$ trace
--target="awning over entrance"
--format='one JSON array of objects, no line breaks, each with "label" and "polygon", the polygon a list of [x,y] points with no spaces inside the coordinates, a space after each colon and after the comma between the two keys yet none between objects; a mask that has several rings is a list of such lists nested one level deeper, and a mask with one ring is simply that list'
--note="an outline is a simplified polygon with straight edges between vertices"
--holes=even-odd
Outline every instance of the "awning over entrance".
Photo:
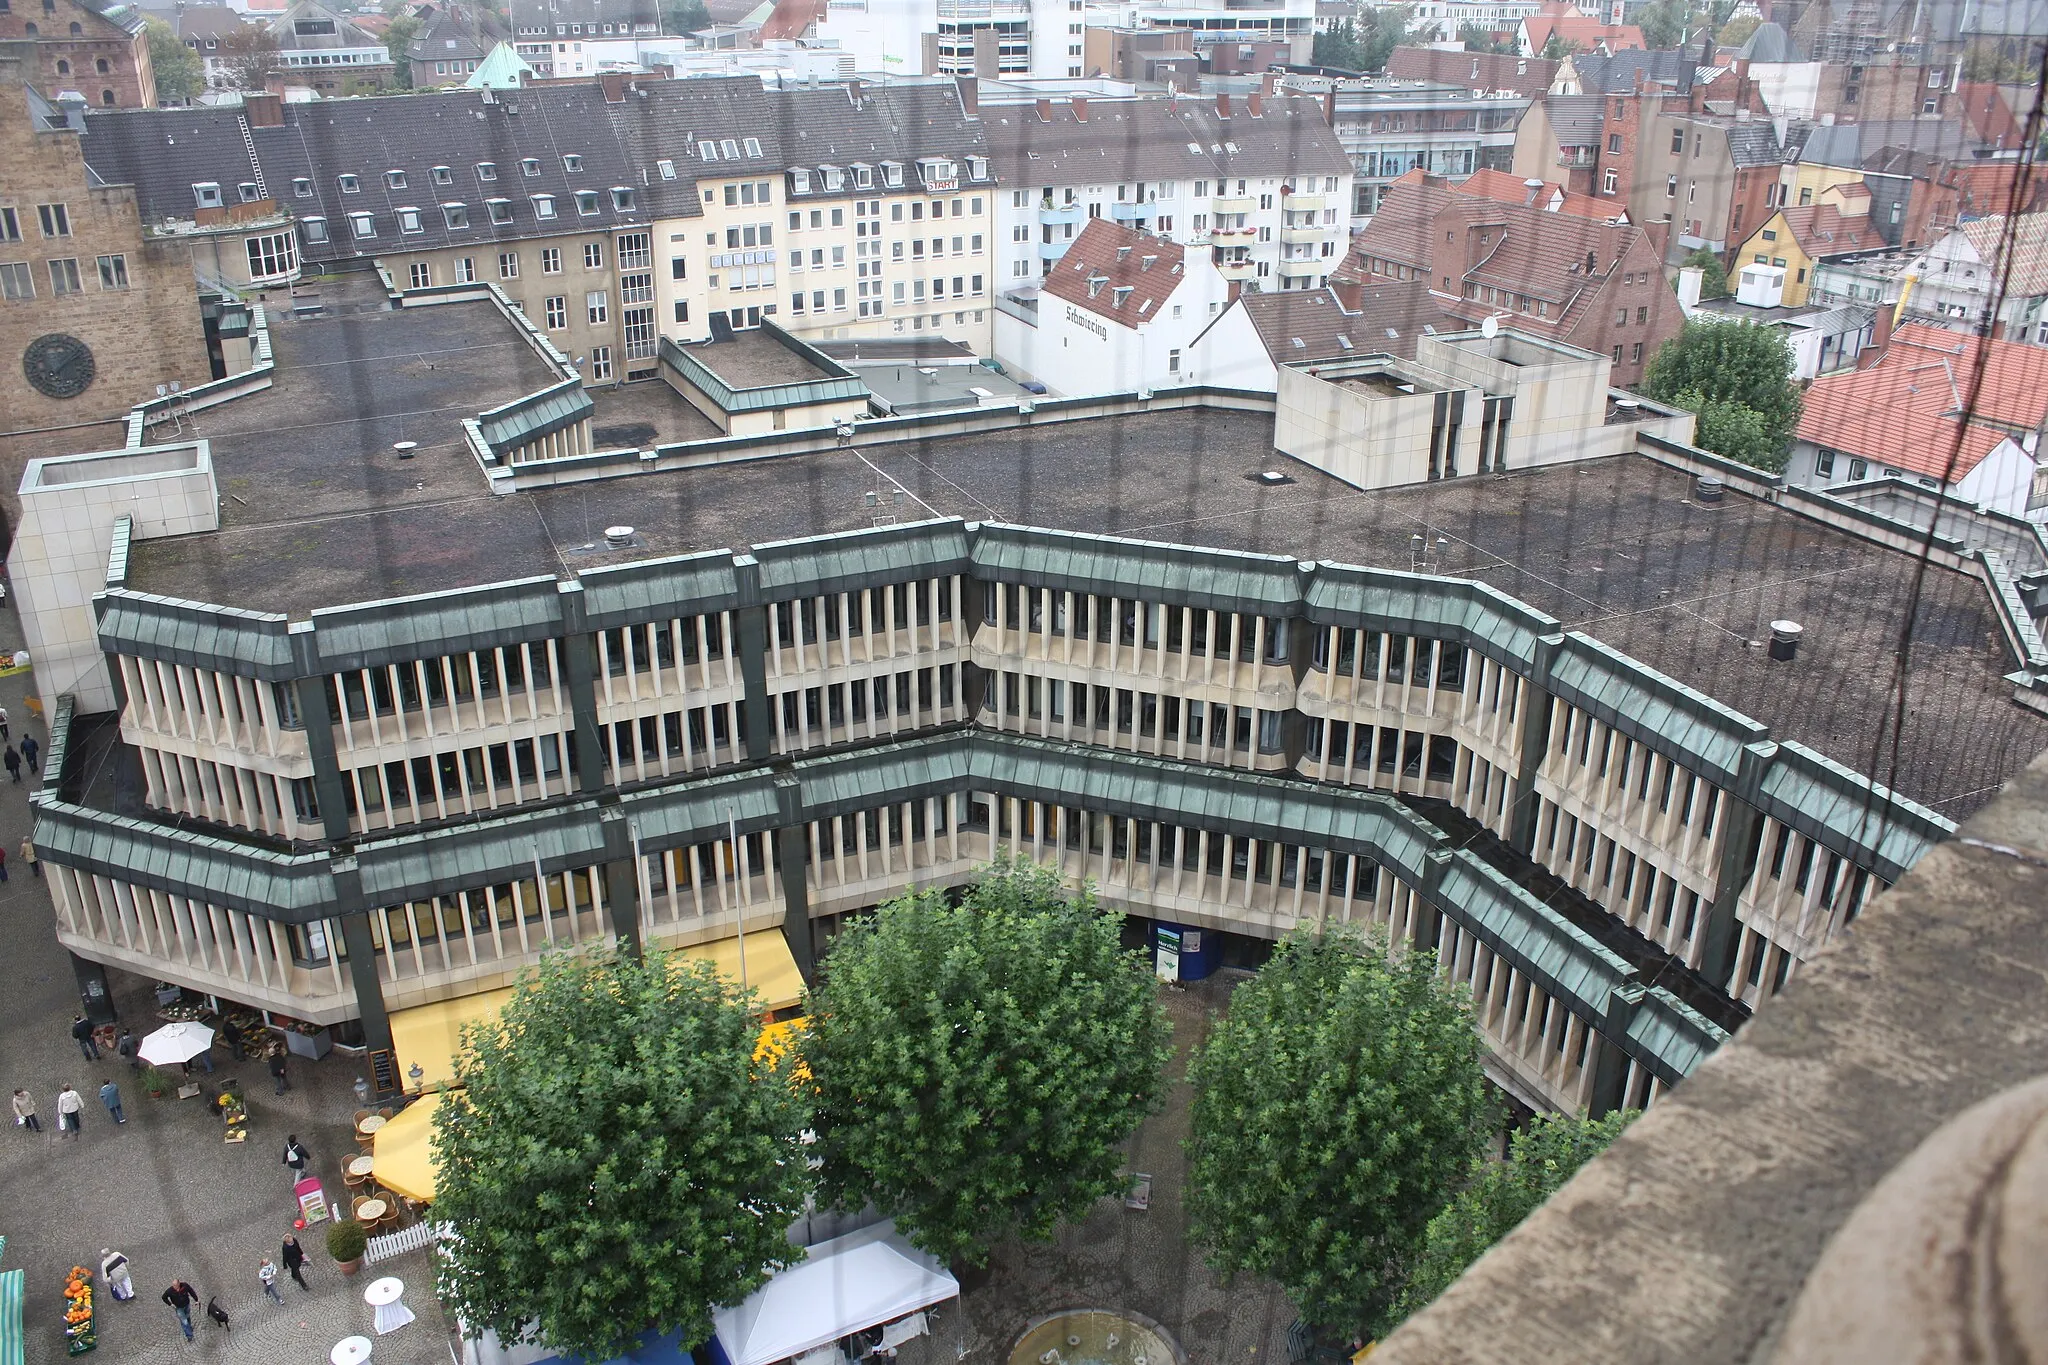
[{"label": "awning over entrance", "polygon": [[424,1095],[384,1125],[374,1136],[375,1177],[379,1183],[401,1195],[430,1203],[435,1197],[435,1173],[431,1157],[434,1128],[434,1115],[441,1102],[441,1093],[435,1092]]},{"label": "awning over entrance", "polygon": [[[429,1089],[443,1087],[454,1080],[454,1061],[464,1026],[493,1019],[516,988],[508,987],[394,1012],[389,1019],[400,1076],[411,1086],[410,1067],[421,1067],[421,1085]],[[740,944],[731,937],[676,950],[676,956],[709,961],[728,980],[747,983],[756,993],[763,1011],[787,1009],[799,1003],[805,985],[780,928],[752,931],[745,936],[744,970],[742,974]]]}]

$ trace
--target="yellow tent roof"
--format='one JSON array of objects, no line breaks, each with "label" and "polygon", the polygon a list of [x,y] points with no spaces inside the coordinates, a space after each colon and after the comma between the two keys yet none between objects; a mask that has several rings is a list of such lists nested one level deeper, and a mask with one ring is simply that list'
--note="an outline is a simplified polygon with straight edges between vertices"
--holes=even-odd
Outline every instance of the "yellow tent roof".
[{"label": "yellow tent roof", "polygon": [[[429,1089],[442,1087],[454,1081],[454,1060],[464,1026],[494,1018],[516,988],[509,987],[395,1012],[389,1019],[400,1077],[410,1087],[409,1067],[417,1064],[422,1070],[421,1084]],[[782,1010],[799,1003],[805,985],[780,928],[749,932],[746,936],[744,982],[757,992],[763,1010]],[[723,976],[737,983],[742,979],[739,945],[733,937],[676,950],[679,957],[709,961]]]},{"label": "yellow tent roof", "polygon": [[431,1156],[435,1114],[442,1097],[439,1091],[424,1095],[383,1126],[373,1138],[374,1177],[378,1183],[398,1193],[418,1200],[431,1201],[435,1196],[435,1178]]}]

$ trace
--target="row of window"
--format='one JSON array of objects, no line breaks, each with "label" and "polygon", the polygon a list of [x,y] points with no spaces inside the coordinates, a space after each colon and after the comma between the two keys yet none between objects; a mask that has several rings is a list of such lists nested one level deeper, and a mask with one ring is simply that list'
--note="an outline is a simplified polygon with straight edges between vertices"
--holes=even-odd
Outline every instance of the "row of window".
[{"label": "row of window", "polygon": [[[438,206],[447,230],[464,230],[473,226],[468,205],[452,201]],[[414,206],[402,206],[394,212],[400,235],[421,234],[426,230],[423,210]],[[377,237],[377,215],[370,211],[348,212],[351,234],[358,241]],[[514,222],[511,199],[494,198],[484,201],[491,226],[511,226]],[[543,223],[557,219],[556,195],[543,193],[530,196],[535,218]],[[587,190],[573,192],[578,216],[596,216],[601,210],[600,192]],[[315,215],[300,220],[310,242],[330,241],[327,218]],[[633,191],[626,186],[611,190],[613,208],[622,213],[633,212]]]},{"label": "row of window", "polygon": [[[9,301],[30,301],[37,297],[36,284],[37,274],[28,262],[0,262],[0,298]],[[51,296],[77,295],[84,292],[83,277],[77,258],[57,258],[45,262]],[[124,254],[101,255],[97,259],[99,286],[104,291],[126,290],[130,284]]]},{"label": "row of window", "polygon": [[[69,237],[72,231],[67,205],[62,203],[36,205],[37,222],[45,239]],[[0,206],[0,242],[17,242],[23,240],[22,214],[15,206]]]}]

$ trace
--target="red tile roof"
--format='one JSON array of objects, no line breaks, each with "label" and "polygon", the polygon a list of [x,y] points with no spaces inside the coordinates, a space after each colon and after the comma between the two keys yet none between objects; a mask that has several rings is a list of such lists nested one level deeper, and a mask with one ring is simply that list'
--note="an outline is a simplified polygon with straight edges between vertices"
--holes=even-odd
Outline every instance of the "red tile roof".
[{"label": "red tile roof", "polygon": [[[1605,221],[1625,214],[1625,204],[1591,195],[1571,192],[1554,183],[1545,183],[1533,205],[1539,209]],[[1523,179],[1497,170],[1483,168],[1455,186],[1457,192],[1524,207],[1530,204],[1528,187]],[[1549,206],[1561,193],[1562,197],[1554,210]]]},{"label": "red tile roof", "polygon": [[[1808,389],[1798,431],[1799,439],[1950,483],[1962,479],[2005,439],[2035,428],[2048,414],[2048,349],[1986,339],[1912,322],[1896,331],[1879,362],[1867,370],[1821,377]],[[1981,359],[1986,369],[1969,423],[1960,420]]]},{"label": "red tile roof", "polygon": [[1522,20],[1530,46],[1540,53],[1551,36],[1558,36],[1576,51],[1595,52],[1603,42],[1609,52],[1648,48],[1639,26],[1629,24],[1609,25],[1597,18],[1583,15],[1557,15],[1539,12]]},{"label": "red tile roof", "polygon": [[773,10],[760,29],[759,37],[761,41],[802,39],[810,30],[815,22],[824,16],[827,0],[776,0]]},{"label": "red tile roof", "polygon": [[1042,291],[1132,329],[1160,315],[1167,300],[1184,278],[1184,247],[1162,238],[1130,230],[1107,219],[1090,220],[1045,280]]},{"label": "red tile roof", "polygon": [[1815,258],[1850,252],[1877,249],[1888,245],[1867,216],[1846,216],[1831,203],[1785,209],[1781,211],[1788,230],[1806,254]]}]

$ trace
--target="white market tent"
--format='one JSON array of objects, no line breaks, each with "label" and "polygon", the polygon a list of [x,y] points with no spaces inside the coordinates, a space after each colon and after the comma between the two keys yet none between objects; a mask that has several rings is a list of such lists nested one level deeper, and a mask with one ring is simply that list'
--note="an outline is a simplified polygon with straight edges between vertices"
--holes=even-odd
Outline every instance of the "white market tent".
[{"label": "white market tent", "polygon": [[810,1247],[806,1261],[775,1274],[766,1285],[737,1306],[714,1312],[715,1333],[732,1365],[774,1365],[855,1332],[891,1321],[959,1295],[959,1284],[936,1259],[912,1247],[888,1221]]}]

